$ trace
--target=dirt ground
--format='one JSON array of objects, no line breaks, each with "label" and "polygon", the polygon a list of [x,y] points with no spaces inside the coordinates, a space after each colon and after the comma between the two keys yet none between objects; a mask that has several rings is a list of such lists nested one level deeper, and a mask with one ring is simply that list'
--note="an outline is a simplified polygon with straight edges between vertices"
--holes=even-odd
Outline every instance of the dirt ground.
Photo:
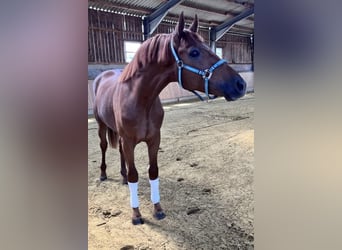
[{"label": "dirt ground", "polygon": [[135,152],[136,165],[139,173],[139,189],[140,209],[146,224],[135,226],[131,224],[131,210],[129,206],[129,193],[128,186],[121,183],[119,150],[109,148],[107,152],[107,170],[108,180],[100,183],[99,178],[100,172],[99,168],[101,156],[96,122],[93,118],[88,120],[88,242],[89,249],[238,249],[254,249],[253,215],[254,211],[253,177],[254,167],[253,163],[254,157],[254,94],[248,94],[236,102],[227,102],[223,99],[217,99],[209,103],[201,102],[192,102],[168,105],[164,106],[165,116],[161,132],[161,144],[158,156],[161,202],[167,217],[159,222],[152,217],[152,205],[150,201],[150,192],[147,169],[148,161],[146,144],[142,143],[137,146]]}]

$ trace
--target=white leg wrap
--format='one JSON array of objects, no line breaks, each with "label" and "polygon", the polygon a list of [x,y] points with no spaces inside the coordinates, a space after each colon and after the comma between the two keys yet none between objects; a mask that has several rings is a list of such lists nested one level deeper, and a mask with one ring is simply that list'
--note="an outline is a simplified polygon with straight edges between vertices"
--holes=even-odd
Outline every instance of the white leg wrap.
[{"label": "white leg wrap", "polygon": [[128,184],[130,192],[130,204],[132,208],[137,208],[139,207],[138,190],[138,182],[134,183],[132,183],[128,182]]},{"label": "white leg wrap", "polygon": [[153,204],[159,203],[160,202],[159,187],[159,178],[158,178],[154,180],[149,180],[151,189],[151,200]]}]

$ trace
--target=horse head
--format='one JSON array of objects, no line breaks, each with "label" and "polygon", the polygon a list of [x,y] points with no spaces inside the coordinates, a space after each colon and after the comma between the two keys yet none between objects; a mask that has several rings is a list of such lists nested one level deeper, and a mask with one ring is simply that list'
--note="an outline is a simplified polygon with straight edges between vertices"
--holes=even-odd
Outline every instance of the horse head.
[{"label": "horse head", "polygon": [[173,33],[173,37],[171,41],[171,49],[178,68],[178,80],[181,86],[186,89],[192,91],[197,90],[206,93],[209,99],[209,94],[217,96],[224,96],[227,101],[233,101],[245,95],[246,89],[246,83],[238,73],[228,65],[226,61],[219,58],[205,43],[203,38],[197,33],[198,29],[198,19],[196,14],[194,21],[187,30],[184,27],[184,17],[182,12],[181,14],[178,23]]}]

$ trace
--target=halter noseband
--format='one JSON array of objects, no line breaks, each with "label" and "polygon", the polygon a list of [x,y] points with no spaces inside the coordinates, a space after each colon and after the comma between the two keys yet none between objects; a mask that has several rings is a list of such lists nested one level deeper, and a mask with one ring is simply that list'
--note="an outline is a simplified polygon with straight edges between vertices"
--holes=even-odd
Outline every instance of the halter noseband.
[{"label": "halter noseband", "polygon": [[[178,82],[180,87],[184,88],[182,82],[181,73],[182,75],[182,70],[183,68],[187,70],[196,74],[201,75],[204,80],[204,83],[205,93],[207,97],[207,100],[217,98],[215,97],[211,97],[209,94],[209,79],[210,79],[212,75],[214,70],[223,64],[227,62],[226,60],[222,59],[217,62],[208,69],[202,70],[197,69],[191,66],[184,64],[183,62],[178,56],[174,48],[173,43],[173,39],[171,39],[171,43],[170,44],[172,53],[176,61],[176,62],[178,69]],[[203,101],[203,99],[196,91],[192,90],[191,90],[199,99]]]}]

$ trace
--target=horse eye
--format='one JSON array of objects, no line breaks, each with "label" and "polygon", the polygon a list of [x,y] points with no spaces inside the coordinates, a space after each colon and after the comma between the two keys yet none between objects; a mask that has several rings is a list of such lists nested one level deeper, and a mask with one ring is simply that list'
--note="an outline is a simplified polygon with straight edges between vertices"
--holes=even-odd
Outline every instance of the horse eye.
[{"label": "horse eye", "polygon": [[197,57],[201,54],[200,53],[197,49],[193,49],[190,53],[189,55],[192,57]]}]

